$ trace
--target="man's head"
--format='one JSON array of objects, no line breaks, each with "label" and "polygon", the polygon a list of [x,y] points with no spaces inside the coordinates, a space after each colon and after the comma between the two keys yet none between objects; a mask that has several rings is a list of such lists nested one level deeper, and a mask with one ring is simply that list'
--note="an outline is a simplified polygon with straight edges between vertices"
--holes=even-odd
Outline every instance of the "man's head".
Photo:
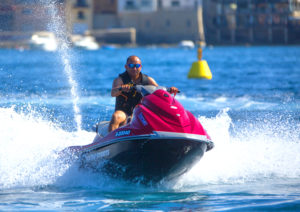
[{"label": "man's head", "polygon": [[127,59],[127,61],[125,65],[126,70],[131,78],[133,79],[137,79],[139,76],[142,68],[141,61],[139,57],[132,55],[134,56],[129,56]]}]

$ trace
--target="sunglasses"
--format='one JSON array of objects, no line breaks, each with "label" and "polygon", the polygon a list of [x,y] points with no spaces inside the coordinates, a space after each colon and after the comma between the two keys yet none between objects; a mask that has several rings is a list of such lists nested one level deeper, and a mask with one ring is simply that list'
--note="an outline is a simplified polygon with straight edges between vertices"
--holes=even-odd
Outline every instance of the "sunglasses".
[{"label": "sunglasses", "polygon": [[141,66],[141,64],[128,64],[126,65],[130,68],[135,68],[133,67],[140,68]]}]

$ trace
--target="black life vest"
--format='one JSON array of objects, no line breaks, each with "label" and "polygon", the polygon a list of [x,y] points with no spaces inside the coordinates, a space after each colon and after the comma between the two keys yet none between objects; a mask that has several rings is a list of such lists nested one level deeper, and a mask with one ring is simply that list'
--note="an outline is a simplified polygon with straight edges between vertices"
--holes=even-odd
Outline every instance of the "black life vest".
[{"label": "black life vest", "polygon": [[[136,92],[137,91],[131,91],[127,93],[126,92],[122,92],[121,95],[120,95],[116,97],[115,110],[120,110],[124,112],[129,116],[131,116],[133,112],[134,107],[141,101],[142,97],[142,95],[141,94]],[[132,84],[133,86],[132,80],[126,70],[124,73],[118,75],[120,76],[123,82],[123,84]],[[149,85],[149,80],[147,75],[141,73],[141,77],[142,77],[141,81],[138,83],[136,84],[141,85]]]}]

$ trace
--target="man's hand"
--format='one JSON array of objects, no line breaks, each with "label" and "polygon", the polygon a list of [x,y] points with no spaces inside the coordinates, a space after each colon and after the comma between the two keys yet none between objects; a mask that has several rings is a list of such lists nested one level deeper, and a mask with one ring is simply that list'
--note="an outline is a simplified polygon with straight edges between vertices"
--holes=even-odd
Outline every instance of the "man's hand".
[{"label": "man's hand", "polygon": [[126,93],[130,92],[130,91],[132,87],[132,85],[128,84],[123,84],[125,85],[120,85],[122,86],[118,89],[124,92],[128,92]]},{"label": "man's hand", "polygon": [[169,93],[173,94],[174,92],[174,94],[178,93],[179,89],[178,91],[178,88],[174,87],[170,87],[169,89]]}]

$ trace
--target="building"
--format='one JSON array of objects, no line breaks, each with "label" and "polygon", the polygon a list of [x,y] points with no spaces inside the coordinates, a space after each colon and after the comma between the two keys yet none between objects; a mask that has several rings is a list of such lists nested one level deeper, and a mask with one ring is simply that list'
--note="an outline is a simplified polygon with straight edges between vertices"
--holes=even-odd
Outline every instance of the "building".
[{"label": "building", "polygon": [[97,14],[116,14],[117,12],[117,8],[118,4],[116,3],[119,1],[115,0],[95,0],[93,1],[94,9],[94,13]]},{"label": "building", "polygon": [[126,29],[133,28],[136,30],[137,43],[142,44],[158,44],[163,43],[172,44],[177,43],[183,40],[204,41],[204,36],[202,20],[202,12],[201,1],[197,0],[120,0],[116,1],[98,0],[94,0],[94,5],[99,4],[102,2],[110,2],[114,10],[105,11],[97,10],[94,14],[93,24],[94,30],[100,30],[116,28]]},{"label": "building", "polygon": [[288,21],[289,39],[290,39],[289,42],[291,43],[295,43],[299,44],[300,42],[300,0],[293,0],[289,1],[289,8],[291,13],[289,14]]},{"label": "building", "polygon": [[185,8],[189,8],[196,7],[199,2],[194,0],[159,0],[158,2],[159,8],[174,9]]},{"label": "building", "polygon": [[93,14],[93,29],[101,29],[118,28],[120,27],[118,18],[117,13],[118,15],[118,1],[116,0],[93,0],[94,9]]},{"label": "building", "polygon": [[139,12],[143,13],[146,12],[155,12],[157,9],[157,1],[155,0],[124,0],[126,1],[119,0],[118,3],[118,13],[124,13]]},{"label": "building", "polygon": [[26,45],[34,33],[40,31],[49,31],[60,36],[68,36],[72,34],[83,34],[92,29],[93,17],[93,0],[57,0],[53,1],[33,0],[2,0],[0,6],[0,43],[10,46],[15,44]]},{"label": "building", "polygon": [[300,39],[300,35],[299,10],[300,12],[299,0],[205,0],[203,6],[205,8],[204,13],[205,32],[208,43],[213,44],[280,44],[299,43]]},{"label": "building", "polygon": [[[191,40],[195,42],[204,42],[215,45],[232,44],[289,44],[300,43],[300,0],[54,0],[49,2],[44,0],[0,0],[0,42],[20,43],[28,41],[33,33],[37,31],[51,31],[55,32],[64,31],[63,35],[78,34],[90,34],[96,37],[98,42],[128,44],[176,44],[183,40]],[[59,30],[55,29],[53,24],[58,21],[61,26]]]},{"label": "building", "polygon": [[206,43],[215,45],[222,44],[291,44],[300,42],[300,36],[299,32],[300,28],[300,0],[117,0],[94,0],[94,4],[102,2],[102,7],[109,6],[110,10],[97,10],[93,15],[93,30],[120,28],[132,28],[136,29],[136,35],[137,43],[142,44],[177,43],[182,40],[202,41],[206,41]]},{"label": "building", "polygon": [[94,6],[92,0],[65,0],[65,5],[66,23],[69,34],[80,34],[82,35],[91,30],[92,30],[93,26],[93,10]]},{"label": "building", "polygon": [[10,0],[6,0],[8,1],[1,1],[0,8],[0,31],[11,31],[13,30],[14,20],[14,12],[15,8],[12,4],[12,1]]},{"label": "building", "polygon": [[26,43],[30,38],[33,33],[37,31],[55,31],[51,24],[52,21],[54,21],[54,17],[57,16],[61,17],[64,22],[64,6],[63,1],[56,1],[56,5],[50,5],[44,1],[34,0],[2,0],[0,6],[0,43],[8,43],[9,45]]}]

